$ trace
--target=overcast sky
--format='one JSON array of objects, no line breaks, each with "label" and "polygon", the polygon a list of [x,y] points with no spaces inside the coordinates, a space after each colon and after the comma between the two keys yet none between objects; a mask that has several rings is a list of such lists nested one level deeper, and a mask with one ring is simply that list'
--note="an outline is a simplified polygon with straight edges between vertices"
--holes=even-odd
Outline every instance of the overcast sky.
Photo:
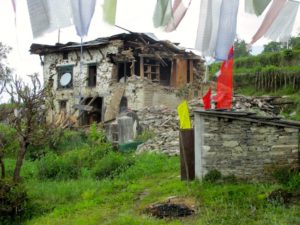
[{"label": "overcast sky", "polygon": [[[40,64],[39,56],[31,56],[28,51],[30,47],[31,43],[55,44],[58,40],[58,31],[46,34],[42,37],[35,39],[32,36],[26,0],[17,0],[17,18],[15,27],[14,11],[11,4],[11,0],[0,0],[0,26],[1,28],[0,41],[14,48],[10,55],[9,60],[10,66],[15,69],[16,73],[21,76],[35,72],[43,73]],[[171,33],[166,33],[159,29],[155,29],[152,24],[152,17],[156,0],[118,0],[116,24],[129,30],[136,32],[153,32],[161,39],[167,39],[175,42],[179,42],[183,47],[193,48],[195,42],[199,11],[200,7],[200,0],[192,0],[191,5],[177,30]],[[258,28],[264,16],[257,17],[244,12],[244,0],[241,0],[239,9],[237,34],[239,38],[243,39],[249,42],[251,38]],[[103,0],[98,0],[88,36],[83,40],[85,41],[101,37],[108,36],[124,31],[118,28],[108,25],[102,21],[102,6]],[[79,43],[80,39],[76,34],[74,26],[69,28],[61,29],[60,42],[65,43],[69,41],[75,41]],[[293,33],[294,35],[300,32],[299,27],[300,27],[299,11]],[[256,49],[269,41],[265,39],[261,39],[253,46]]]}]

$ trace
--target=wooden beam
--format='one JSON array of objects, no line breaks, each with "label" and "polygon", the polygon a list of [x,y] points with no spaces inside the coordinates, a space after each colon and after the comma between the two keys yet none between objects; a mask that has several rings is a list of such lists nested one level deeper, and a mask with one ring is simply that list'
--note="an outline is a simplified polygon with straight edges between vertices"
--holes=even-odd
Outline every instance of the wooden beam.
[{"label": "wooden beam", "polygon": [[95,107],[86,105],[75,104],[73,107],[73,108],[86,111],[93,111],[93,108]]},{"label": "wooden beam", "polygon": [[140,76],[143,80],[144,78],[144,60],[142,59],[144,59],[141,55],[140,57]]}]

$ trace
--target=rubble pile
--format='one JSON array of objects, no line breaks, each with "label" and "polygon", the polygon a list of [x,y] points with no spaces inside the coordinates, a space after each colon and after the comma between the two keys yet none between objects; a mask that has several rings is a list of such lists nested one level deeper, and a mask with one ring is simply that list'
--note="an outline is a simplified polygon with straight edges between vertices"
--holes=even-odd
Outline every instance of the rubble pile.
[{"label": "rubble pile", "polygon": [[179,121],[177,117],[177,113],[176,110],[171,110],[164,106],[155,106],[153,107],[147,107],[143,109],[138,111],[137,114],[139,119],[139,123],[144,129],[149,130],[155,134],[155,137],[138,146],[137,153],[141,153],[145,151],[156,152],[162,152],[169,155],[179,155]]},{"label": "rubble pile", "polygon": [[[150,107],[147,107],[137,112],[140,124],[145,130],[149,130],[155,134],[155,137],[138,146],[137,153],[140,153],[145,151],[156,152],[162,152],[169,155],[179,155],[179,122],[176,109],[172,110],[165,106],[154,106]],[[233,96],[233,111],[253,112],[260,116],[278,116],[283,108],[292,103],[286,98],[268,96],[262,97],[252,97],[237,95]],[[191,119],[191,123],[193,124],[193,110],[204,107],[201,99],[194,99],[188,102]]]},{"label": "rubble pile", "polygon": [[294,104],[288,99],[283,97],[267,96],[258,96],[260,97],[249,96],[235,95],[233,98],[233,107],[234,111],[243,111],[257,113],[257,115],[264,116],[278,116],[284,108],[291,104]]}]

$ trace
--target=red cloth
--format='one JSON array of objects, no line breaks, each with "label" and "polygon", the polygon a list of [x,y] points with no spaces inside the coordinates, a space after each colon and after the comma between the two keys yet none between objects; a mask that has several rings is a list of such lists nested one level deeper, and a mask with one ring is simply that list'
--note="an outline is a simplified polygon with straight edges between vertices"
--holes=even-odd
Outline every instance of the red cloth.
[{"label": "red cloth", "polygon": [[229,52],[228,56],[228,60],[223,62],[221,66],[221,72],[217,79],[217,94],[215,99],[217,103],[216,108],[219,109],[231,109],[232,107],[233,84],[233,77],[232,73],[233,69],[233,47],[232,47]]},{"label": "red cloth", "polygon": [[211,109],[211,100],[210,102],[211,98],[211,88],[209,88],[207,92],[203,97],[202,100],[203,98],[204,109],[206,110]]}]

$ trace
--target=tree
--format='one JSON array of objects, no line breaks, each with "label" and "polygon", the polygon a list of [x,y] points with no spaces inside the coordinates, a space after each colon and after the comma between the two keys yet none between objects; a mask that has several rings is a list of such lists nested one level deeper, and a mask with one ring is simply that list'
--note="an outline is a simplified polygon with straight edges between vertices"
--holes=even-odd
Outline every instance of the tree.
[{"label": "tree", "polygon": [[277,42],[273,41],[272,42],[268,42],[270,43],[264,45],[264,48],[263,53],[272,52],[277,52],[283,50],[284,48],[283,44],[281,42]]},{"label": "tree", "polygon": [[11,48],[7,46],[2,44],[2,42],[0,42],[0,94],[2,93],[5,87],[5,85],[11,73],[11,69],[7,66],[6,60],[9,52],[10,52]]},{"label": "tree", "polygon": [[289,41],[290,48],[293,49],[300,49],[300,37],[299,36],[297,37],[291,37]]},{"label": "tree", "polygon": [[234,42],[234,57],[236,58],[241,57],[245,57],[250,55],[250,49],[249,49],[247,44],[244,40],[238,39]]},{"label": "tree", "polygon": [[12,79],[6,90],[14,100],[15,107],[14,112],[8,115],[8,124],[15,129],[18,138],[19,144],[19,149],[17,152],[17,156],[16,163],[13,176],[13,181],[16,182],[20,181],[20,174],[24,159],[28,149],[29,145],[42,145],[47,142],[48,138],[52,131],[51,127],[46,122],[45,117],[47,109],[47,97],[50,91],[49,87],[43,88],[38,78],[38,74],[30,75],[31,81],[30,85],[25,83],[21,80],[16,78]]}]

